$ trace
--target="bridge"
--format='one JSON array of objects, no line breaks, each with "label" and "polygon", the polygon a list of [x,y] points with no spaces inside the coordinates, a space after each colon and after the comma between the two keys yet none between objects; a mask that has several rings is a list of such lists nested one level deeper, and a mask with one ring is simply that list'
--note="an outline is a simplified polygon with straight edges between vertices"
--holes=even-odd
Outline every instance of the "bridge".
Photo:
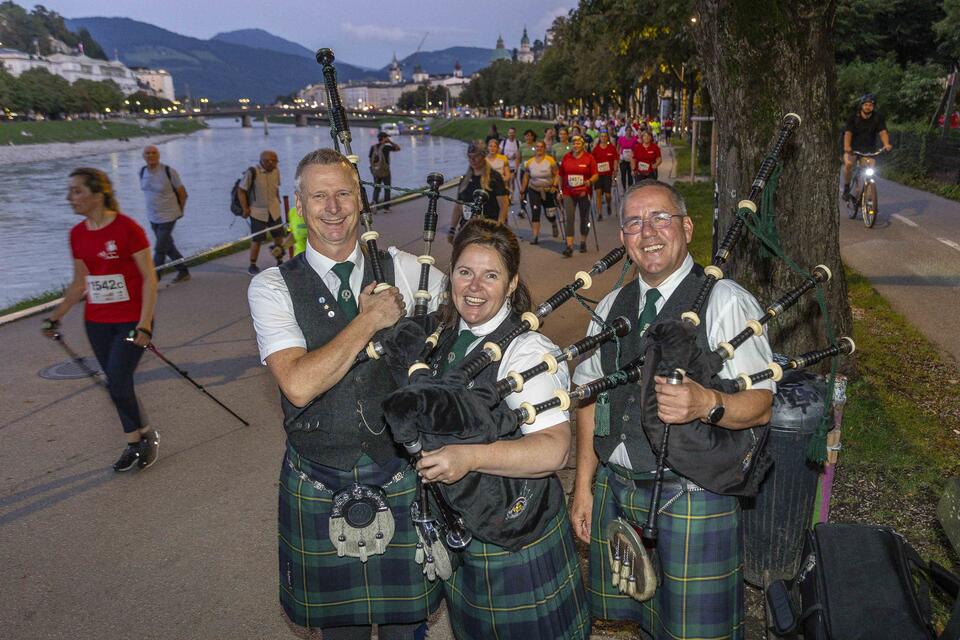
[{"label": "bridge", "polygon": [[[330,122],[326,110],[316,108],[288,107],[275,105],[255,106],[194,108],[172,113],[147,115],[147,119],[192,118],[219,118],[223,117],[240,118],[242,127],[251,127],[254,119],[276,116],[294,117],[294,124],[298,127],[307,127],[311,120],[318,121],[322,124]],[[405,114],[392,110],[381,110],[371,109],[367,110],[345,109],[349,123],[359,126],[377,126],[379,119],[393,117],[416,117],[416,114]]]}]

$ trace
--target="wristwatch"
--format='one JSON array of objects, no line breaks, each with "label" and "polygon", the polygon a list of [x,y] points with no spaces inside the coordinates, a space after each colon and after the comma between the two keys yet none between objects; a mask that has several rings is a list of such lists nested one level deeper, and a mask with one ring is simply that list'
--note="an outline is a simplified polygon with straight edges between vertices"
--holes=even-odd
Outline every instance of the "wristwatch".
[{"label": "wristwatch", "polygon": [[704,421],[711,424],[718,424],[723,417],[725,412],[725,407],[722,400],[722,396],[719,391],[714,391],[716,403],[708,412]]}]

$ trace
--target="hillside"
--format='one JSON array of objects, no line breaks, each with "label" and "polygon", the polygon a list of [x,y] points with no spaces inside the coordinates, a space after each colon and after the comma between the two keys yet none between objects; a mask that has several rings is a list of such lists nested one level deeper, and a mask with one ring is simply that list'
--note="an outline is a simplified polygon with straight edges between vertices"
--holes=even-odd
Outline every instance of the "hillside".
[{"label": "hillside", "polygon": [[307,58],[311,60],[315,60],[315,52],[299,44],[274,35],[264,30],[255,28],[253,29],[243,29],[219,33],[213,36],[210,40],[217,40],[234,44],[273,51]]},{"label": "hillside", "polygon": [[63,17],[56,13],[38,5],[29,13],[22,6],[10,1],[0,3],[0,43],[5,47],[33,53],[37,47],[44,56],[61,51],[63,44],[68,50],[74,50],[82,44],[86,55],[94,58],[107,59],[104,49],[82,28],[76,33],[72,33],[65,24]]},{"label": "hillside", "polygon": [[[206,97],[213,101],[229,101],[245,97],[257,102],[272,102],[276,96],[289,94],[308,84],[320,82],[322,78],[319,65],[313,59],[266,49],[249,47],[220,40],[203,40],[180,35],[149,24],[125,18],[88,17],[67,20],[66,24],[71,30],[85,29],[108,51],[118,50],[121,61],[128,65],[165,69],[172,74],[177,96],[183,95],[188,91],[194,97]],[[341,80],[359,80],[378,75],[348,64],[337,62],[338,76]]]},{"label": "hillside", "polygon": [[[413,53],[399,61],[401,65],[405,79],[409,80],[417,63],[429,74],[451,74],[455,63],[459,61],[462,67],[464,76],[469,76],[483,68],[489,66],[494,49],[474,47],[453,47],[435,51]],[[380,70],[386,74],[389,68],[389,63]]]}]

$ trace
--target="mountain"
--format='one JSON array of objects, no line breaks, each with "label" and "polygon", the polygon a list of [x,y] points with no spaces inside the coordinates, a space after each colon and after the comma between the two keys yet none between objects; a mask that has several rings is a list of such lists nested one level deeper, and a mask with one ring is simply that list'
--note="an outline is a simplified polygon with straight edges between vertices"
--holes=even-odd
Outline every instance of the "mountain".
[{"label": "mountain", "polygon": [[[453,47],[442,50],[414,53],[400,60],[405,79],[409,80],[416,65],[420,65],[426,73],[436,75],[451,74],[455,63],[459,61],[462,67],[464,76],[469,76],[490,64],[494,49],[474,47]],[[389,64],[379,71],[387,74]]]},{"label": "mountain", "polygon": [[315,52],[299,44],[274,35],[264,30],[256,29],[243,29],[215,34],[211,39],[249,47],[264,49],[297,56],[305,57],[311,60],[315,60]]},{"label": "mountain", "polygon": [[[276,96],[290,94],[309,84],[322,82],[321,70],[315,59],[268,49],[245,46],[217,39],[205,40],[184,36],[149,24],[125,18],[87,17],[66,20],[67,27],[74,31],[85,28],[107,52],[119,51],[120,60],[129,66],[163,68],[173,75],[176,95],[183,95],[188,91],[194,97],[206,97],[213,101],[228,101],[245,97],[257,102],[272,102]],[[343,81],[387,78],[385,73],[370,71],[337,61],[338,79]]]}]

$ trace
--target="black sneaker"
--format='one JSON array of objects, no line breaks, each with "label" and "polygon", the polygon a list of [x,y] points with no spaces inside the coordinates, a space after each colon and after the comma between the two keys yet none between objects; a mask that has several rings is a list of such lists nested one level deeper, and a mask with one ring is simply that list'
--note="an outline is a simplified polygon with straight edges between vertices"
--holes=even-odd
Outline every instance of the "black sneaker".
[{"label": "black sneaker", "polygon": [[129,444],[123,451],[120,457],[113,466],[114,472],[124,472],[129,470],[135,466],[138,462],[140,457],[140,448],[139,443],[135,444]]},{"label": "black sneaker", "polygon": [[531,245],[538,245],[539,243],[539,241],[537,237],[534,237],[530,242]]},{"label": "black sneaker", "polygon": [[159,435],[156,430],[152,430],[147,436],[142,437],[138,445],[139,457],[137,464],[140,469],[146,469],[155,463],[159,455]]},{"label": "black sneaker", "polygon": [[260,273],[260,269],[259,268],[255,263],[251,263],[249,266],[247,271],[251,276],[256,275]]},{"label": "black sneaker", "polygon": [[562,253],[563,257],[571,257],[573,253],[573,248],[570,246],[566,246]]},{"label": "black sneaker", "polygon": [[189,281],[192,277],[188,271],[181,271],[176,275],[172,281],[172,285],[173,284]]},{"label": "black sneaker", "polygon": [[581,253],[586,253],[587,251],[587,244],[584,240],[584,242],[581,242],[579,249],[580,254]]},{"label": "black sneaker", "polygon": [[526,217],[526,213],[523,209],[519,209],[516,214],[518,218],[523,219],[527,218]]}]

